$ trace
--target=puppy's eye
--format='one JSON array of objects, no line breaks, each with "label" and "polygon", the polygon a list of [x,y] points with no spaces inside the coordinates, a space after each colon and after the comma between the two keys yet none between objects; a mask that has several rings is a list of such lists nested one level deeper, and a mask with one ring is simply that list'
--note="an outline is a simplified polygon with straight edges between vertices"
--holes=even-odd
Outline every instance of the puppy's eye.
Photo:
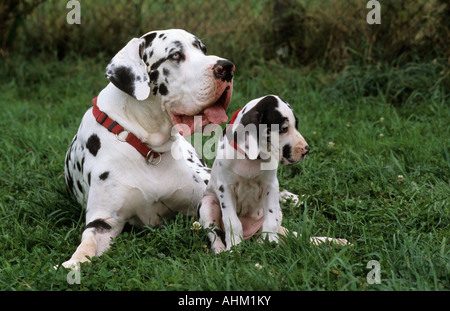
[{"label": "puppy's eye", "polygon": [[281,134],[287,133],[288,131],[288,127],[282,127],[279,132]]},{"label": "puppy's eye", "polygon": [[172,53],[171,58],[173,60],[180,60],[181,58],[181,53],[177,52],[173,54]]}]

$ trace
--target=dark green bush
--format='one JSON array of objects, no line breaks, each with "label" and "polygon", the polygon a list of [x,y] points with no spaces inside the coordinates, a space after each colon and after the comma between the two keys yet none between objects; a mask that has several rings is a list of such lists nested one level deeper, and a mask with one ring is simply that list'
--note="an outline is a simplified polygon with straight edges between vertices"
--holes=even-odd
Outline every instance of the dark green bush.
[{"label": "dark green bush", "polygon": [[5,1],[17,4],[15,7],[0,6],[0,17],[9,16],[8,40],[3,39],[1,48],[5,56],[6,51],[16,54],[34,55],[41,52],[55,54],[60,58],[70,55],[95,56],[103,54],[109,58],[121,48],[128,40],[152,30],[171,28],[183,28],[195,34],[205,42],[211,53],[223,55],[242,65],[275,59],[294,65],[320,65],[335,70],[340,70],[351,64],[375,64],[380,61],[390,63],[400,59],[403,64],[418,59],[450,58],[450,32],[448,22],[450,18],[450,5],[447,0],[381,1],[381,25],[367,25],[366,18],[369,11],[366,7],[367,0],[331,0],[318,2],[310,0],[233,0],[221,2],[211,1],[169,1],[165,0],[145,1],[141,0],[125,1],[87,0],[81,1],[81,25],[69,25],[65,20],[69,11],[66,7],[67,1],[53,0],[35,1],[34,12],[30,6],[31,1]]}]

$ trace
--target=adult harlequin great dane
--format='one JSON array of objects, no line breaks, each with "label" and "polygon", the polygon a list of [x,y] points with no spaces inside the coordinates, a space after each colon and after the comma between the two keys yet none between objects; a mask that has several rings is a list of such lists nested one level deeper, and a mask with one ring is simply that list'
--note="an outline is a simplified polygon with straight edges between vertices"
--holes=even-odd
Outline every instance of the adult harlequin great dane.
[{"label": "adult harlequin great dane", "polygon": [[[88,257],[99,256],[110,247],[111,239],[120,234],[125,224],[157,226],[181,212],[186,215],[196,215],[198,204],[209,180],[210,170],[199,158],[194,149],[180,134],[188,136],[196,129],[211,123],[220,124],[229,120],[225,112],[230,102],[233,86],[232,82],[235,66],[228,60],[215,56],[206,55],[206,47],[197,37],[183,30],[174,29],[150,32],[139,38],[134,38],[115,55],[107,67],[105,76],[111,81],[94,100],[94,106],[87,111],[66,155],[65,164],[65,179],[69,190],[86,209],[86,224],[80,244],[70,259],[63,263],[64,267],[73,268],[80,262],[89,261]],[[174,151],[184,156],[174,156]]]}]

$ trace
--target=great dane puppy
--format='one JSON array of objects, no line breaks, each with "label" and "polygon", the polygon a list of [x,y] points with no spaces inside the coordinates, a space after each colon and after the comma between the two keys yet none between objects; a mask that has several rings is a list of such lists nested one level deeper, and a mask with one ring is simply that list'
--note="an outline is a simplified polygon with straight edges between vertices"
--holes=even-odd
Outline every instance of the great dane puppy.
[{"label": "great dane puppy", "polygon": [[110,81],[94,101],[95,105],[86,112],[67,153],[65,161],[65,179],[69,190],[86,209],[86,224],[80,244],[70,259],[63,263],[64,267],[73,268],[79,262],[88,261],[88,257],[99,256],[110,247],[111,239],[120,234],[125,224],[157,226],[180,212],[186,215],[196,215],[198,204],[208,183],[210,171],[199,158],[194,149],[180,134],[187,136],[209,123],[220,124],[229,120],[225,112],[230,102],[233,86],[234,65],[226,59],[206,55],[206,47],[197,37],[183,30],[176,29],[150,32],[139,38],[134,38],[114,56],[106,69],[106,76]]},{"label": "great dane puppy", "polygon": [[[208,234],[211,244],[211,249],[213,253],[229,250],[232,246],[250,238],[262,229],[261,238],[267,238],[271,241],[278,241],[278,232],[281,227],[282,215],[279,203],[280,196],[277,175],[278,162],[288,165],[295,164],[304,158],[309,151],[309,146],[298,130],[298,119],[289,105],[277,96],[270,95],[250,101],[243,109],[237,111],[219,141],[217,156],[212,168],[211,178],[204,195],[199,205],[200,222],[203,227],[212,229]],[[222,241],[223,232],[225,237]]]},{"label": "great dane puppy", "polygon": [[[290,105],[277,96],[269,95],[251,101],[235,113],[219,141],[217,155],[212,168],[211,178],[204,195],[199,205],[199,216],[201,225],[210,230],[207,235],[211,242],[211,252],[217,253],[227,250],[260,232],[260,238],[278,242],[278,234],[286,235],[287,230],[281,226],[282,214],[279,203],[280,196],[277,172],[278,163],[285,165],[293,165],[305,158],[309,151],[309,146],[298,130],[298,119]],[[347,240],[322,237],[312,237],[310,242],[317,244],[328,241],[334,243],[343,245],[347,244]],[[284,191],[285,196],[289,194]]]}]

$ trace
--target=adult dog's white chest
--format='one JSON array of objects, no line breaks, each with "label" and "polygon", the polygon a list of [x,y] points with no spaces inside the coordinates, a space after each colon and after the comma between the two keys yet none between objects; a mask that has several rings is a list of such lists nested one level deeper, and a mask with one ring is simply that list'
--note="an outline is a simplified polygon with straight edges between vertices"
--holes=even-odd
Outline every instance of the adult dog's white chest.
[{"label": "adult dog's white chest", "polygon": [[[189,210],[186,198],[196,201],[202,194],[209,179],[208,171],[196,156],[195,150],[184,138],[177,134],[166,144],[161,152],[161,161],[156,165],[149,164],[131,145],[119,139],[97,123],[89,109],[85,115],[79,130],[70,147],[66,161],[66,168],[72,168],[71,173],[67,172],[68,183],[73,185],[73,193],[79,202],[85,204],[87,208],[87,217],[97,218],[101,216],[95,214],[113,213],[133,224],[156,225],[160,224],[164,218],[172,218],[177,212]],[[195,204],[192,204],[192,210],[189,214],[195,214]],[[91,191],[91,187],[95,182],[96,188]],[[173,178],[178,175],[182,178]],[[95,210],[90,206],[96,206]]]}]

